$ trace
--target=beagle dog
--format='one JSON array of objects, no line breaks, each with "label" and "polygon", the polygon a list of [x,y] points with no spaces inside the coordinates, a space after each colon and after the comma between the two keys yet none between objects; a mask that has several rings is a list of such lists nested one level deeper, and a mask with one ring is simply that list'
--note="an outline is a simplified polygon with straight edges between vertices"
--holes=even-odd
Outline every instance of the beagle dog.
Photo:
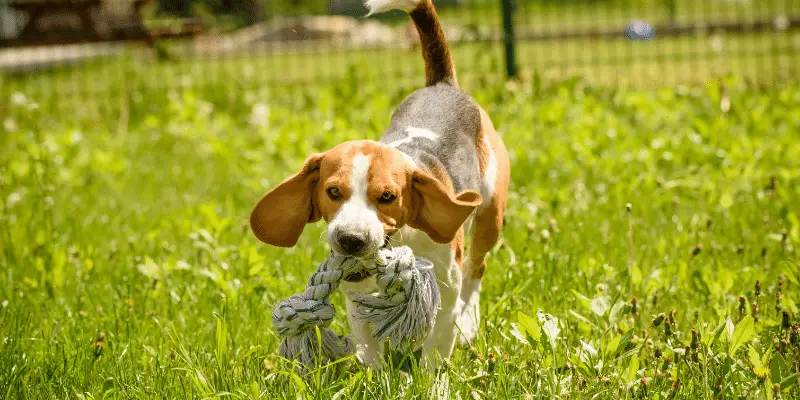
[{"label": "beagle dog", "polygon": [[[432,332],[423,345],[422,356],[426,366],[450,358],[456,339],[468,344],[475,338],[479,325],[479,296],[488,254],[497,242],[502,226],[509,182],[509,160],[506,148],[487,114],[470,95],[459,89],[453,62],[432,0],[367,0],[366,4],[372,14],[398,9],[408,12],[420,36],[426,74],[426,87],[413,92],[396,109],[384,134],[378,141],[362,140],[344,142],[327,151],[309,156],[300,171],[282,182],[263,196],[251,212],[250,225],[256,237],[267,244],[283,247],[294,247],[306,224],[324,219],[327,224],[325,237],[332,250],[342,254],[365,258],[372,257],[383,246],[407,245],[418,255],[433,262],[441,294],[441,305]],[[356,342],[358,358],[366,365],[380,366],[384,350],[371,334],[371,327],[349,317],[352,336]],[[343,291],[374,292],[378,288],[365,271],[349,275],[341,285]],[[470,246],[465,257],[465,231],[470,235]],[[353,303],[347,299],[348,315],[352,315]]]}]

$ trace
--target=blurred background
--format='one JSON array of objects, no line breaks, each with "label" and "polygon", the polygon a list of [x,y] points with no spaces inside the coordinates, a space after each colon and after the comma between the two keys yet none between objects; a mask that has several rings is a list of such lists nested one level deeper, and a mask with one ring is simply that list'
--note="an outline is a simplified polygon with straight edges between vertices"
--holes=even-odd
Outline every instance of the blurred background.
[{"label": "blurred background", "polygon": [[[309,224],[297,246],[286,250],[258,242],[247,224],[251,208],[264,193],[295,172],[309,155],[351,139],[378,139],[395,107],[425,81],[423,61],[408,17],[399,12],[365,18],[361,0],[0,0],[0,391],[7,398],[297,398],[302,389],[285,391],[287,365],[276,356],[280,338],[268,322],[272,305],[302,288],[314,267],[329,254],[322,224]],[[474,348],[459,350],[444,382],[457,393],[485,398],[767,398],[800,399],[800,385],[787,386],[800,373],[798,244],[800,240],[800,0],[435,0],[454,56],[459,82],[485,109],[507,144],[512,167],[508,212],[501,245],[492,253],[483,290],[484,328]],[[358,371],[341,380],[326,374],[305,392],[313,398],[434,398],[438,380]],[[520,310],[532,318],[538,310],[549,315],[539,343],[522,338]],[[334,331],[347,332],[345,318],[336,318]]]},{"label": "blurred background", "polygon": [[[399,12],[367,18],[361,0],[0,0],[0,91],[28,93],[42,89],[56,98],[103,103],[138,85],[154,88],[177,88],[233,82],[248,87],[329,83],[347,78],[354,67],[365,66],[376,78],[419,85],[423,71],[415,32],[407,17]],[[770,84],[797,77],[800,45],[800,2],[793,0],[435,0],[453,51],[460,79],[479,82],[513,75],[525,79],[561,79],[575,75],[601,85],[663,86],[702,81],[731,74],[756,82]]]}]

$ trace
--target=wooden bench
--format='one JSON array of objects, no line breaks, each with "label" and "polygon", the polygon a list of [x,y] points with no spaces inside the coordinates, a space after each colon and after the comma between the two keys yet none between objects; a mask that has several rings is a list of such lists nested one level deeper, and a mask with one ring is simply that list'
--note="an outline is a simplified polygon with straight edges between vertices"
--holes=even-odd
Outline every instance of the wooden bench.
[{"label": "wooden bench", "polygon": [[190,36],[206,31],[201,21],[193,20],[183,23],[180,29],[148,29],[144,24],[141,17],[141,9],[154,0],[11,0],[7,6],[28,16],[27,22],[15,39],[0,41],[1,46],[21,46],[126,41],[141,41],[152,47],[154,39],[170,37]]}]

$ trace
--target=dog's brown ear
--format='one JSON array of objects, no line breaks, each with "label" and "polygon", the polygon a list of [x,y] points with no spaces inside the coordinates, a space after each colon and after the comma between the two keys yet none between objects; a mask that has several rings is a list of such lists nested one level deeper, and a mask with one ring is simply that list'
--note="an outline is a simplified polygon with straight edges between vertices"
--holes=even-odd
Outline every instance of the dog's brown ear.
[{"label": "dog's brown ear", "polygon": [[465,191],[452,196],[442,183],[427,173],[421,170],[414,170],[412,180],[412,192],[415,197],[411,220],[407,223],[412,227],[426,232],[431,239],[438,243],[448,243],[452,241],[459,229],[477,206],[481,204],[482,198],[479,193],[472,191]]},{"label": "dog's brown ear", "polygon": [[314,190],[319,178],[320,165],[325,154],[316,154],[309,157],[300,171],[295,175],[285,180],[261,198],[252,211],[250,218],[250,225],[253,232],[258,239],[268,244],[281,247],[291,247],[295,245],[304,228],[307,223],[318,221],[322,216],[314,204]]}]

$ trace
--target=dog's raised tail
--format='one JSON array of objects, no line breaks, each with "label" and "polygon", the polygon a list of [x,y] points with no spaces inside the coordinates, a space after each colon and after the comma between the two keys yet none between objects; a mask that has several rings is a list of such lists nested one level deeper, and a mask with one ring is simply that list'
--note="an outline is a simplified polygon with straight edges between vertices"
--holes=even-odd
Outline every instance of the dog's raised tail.
[{"label": "dog's raised tail", "polygon": [[408,12],[415,25],[420,37],[422,52],[425,64],[426,76],[426,86],[432,86],[441,82],[458,87],[455,69],[443,30],[435,10],[432,0],[366,0],[365,4],[369,10],[368,16],[396,9]]}]

